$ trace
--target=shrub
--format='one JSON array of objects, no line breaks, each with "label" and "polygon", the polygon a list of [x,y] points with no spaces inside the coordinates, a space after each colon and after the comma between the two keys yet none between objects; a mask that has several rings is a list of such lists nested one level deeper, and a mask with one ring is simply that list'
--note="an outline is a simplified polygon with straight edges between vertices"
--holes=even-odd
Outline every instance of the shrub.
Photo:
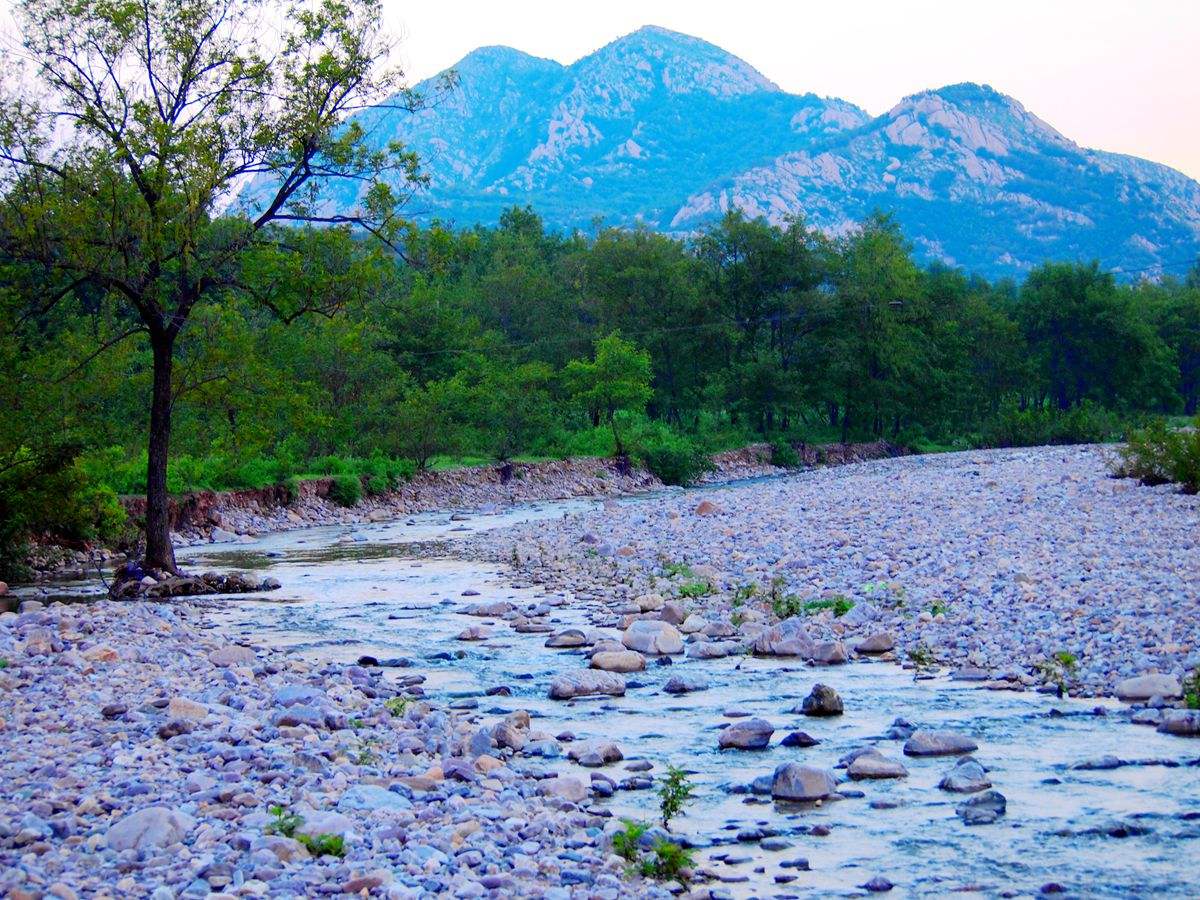
[{"label": "shrub", "polygon": [[644,859],[640,870],[644,876],[662,880],[674,880],[687,881],[685,871],[693,867],[694,863],[692,852],[671,841],[661,838],[654,843],[652,850],[653,855]]},{"label": "shrub", "polygon": [[665,776],[658,792],[660,803],[660,816],[664,828],[669,828],[670,821],[683,810],[684,806],[690,801],[693,789],[687,774],[684,770],[673,765],[669,765]]},{"label": "shrub", "polygon": [[297,503],[301,497],[301,492],[302,480],[299,476],[293,475],[286,479],[283,483],[287,501],[289,505]]},{"label": "shrub", "polygon": [[632,863],[638,856],[640,839],[649,827],[646,823],[641,823],[628,819],[622,820],[624,828],[613,835],[612,842],[614,853]]},{"label": "shrub", "polygon": [[711,460],[698,444],[689,438],[663,426],[645,429],[635,437],[634,454],[649,470],[665,484],[678,485],[690,484],[712,468]]},{"label": "shrub", "polygon": [[375,496],[388,492],[390,485],[389,480],[385,475],[376,474],[367,476],[366,487],[366,493],[370,496]]},{"label": "shrub", "polygon": [[1178,483],[1185,493],[1200,493],[1200,417],[1193,428],[1173,430],[1163,421],[1156,421],[1144,428],[1131,433],[1127,443],[1119,452],[1119,458],[1112,471],[1118,476],[1135,478],[1145,485]]},{"label": "shrub", "polygon": [[359,475],[334,475],[328,494],[330,500],[344,507],[353,507],[362,499],[362,481]]},{"label": "shrub", "polygon": [[1042,407],[1024,409],[1010,408],[1002,411],[982,426],[980,438],[981,444],[986,447],[1012,447],[1101,443],[1119,439],[1122,431],[1121,421],[1116,415],[1091,402],[1085,402],[1066,411]]},{"label": "shrub", "polygon": [[802,463],[801,457],[795,448],[787,441],[781,438],[771,442],[771,464],[777,467],[786,468],[799,468]]}]

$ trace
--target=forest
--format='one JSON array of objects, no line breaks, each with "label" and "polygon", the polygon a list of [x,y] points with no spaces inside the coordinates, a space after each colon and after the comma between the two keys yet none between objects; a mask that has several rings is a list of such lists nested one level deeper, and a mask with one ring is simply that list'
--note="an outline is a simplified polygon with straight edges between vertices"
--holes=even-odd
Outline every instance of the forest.
[{"label": "forest", "polygon": [[[408,231],[404,255],[359,252],[354,295],[333,310],[290,320],[232,289],[193,315],[176,348],[169,491],[258,487],[311,475],[344,475],[367,491],[384,491],[419,468],[574,455],[631,455],[669,481],[684,482],[699,473],[708,452],[770,440],[785,454],[789,443],[884,439],[917,451],[1119,439],[1129,425],[1149,418],[1195,414],[1200,396],[1200,265],[1179,279],[1123,284],[1094,264],[1046,263],[1021,282],[991,283],[945,266],[919,267],[896,225],[881,215],[834,239],[795,221],[782,228],[731,213],[691,240],[680,240],[643,230],[597,229],[592,235],[548,232],[533,209],[513,207],[495,228],[436,225]],[[2,495],[9,529],[83,537],[110,533],[123,519],[114,496],[146,491],[147,405],[153,381],[151,347],[118,300],[82,291],[34,316],[18,292],[8,291],[1,381],[5,397]],[[314,247],[351,239],[330,229],[313,233]]]}]

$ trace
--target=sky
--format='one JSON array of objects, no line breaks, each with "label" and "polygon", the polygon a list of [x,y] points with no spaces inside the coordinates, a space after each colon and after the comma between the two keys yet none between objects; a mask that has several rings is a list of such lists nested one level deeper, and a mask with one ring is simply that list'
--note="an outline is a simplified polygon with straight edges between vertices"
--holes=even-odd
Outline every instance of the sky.
[{"label": "sky", "polygon": [[744,59],[787,91],[847,99],[879,115],[905,96],[925,89],[965,81],[982,82],[1013,96],[1067,137],[1084,146],[1132,154],[1162,162],[1200,178],[1200,0],[834,0],[762,0],[657,2],[653,0],[605,0],[583,3],[566,0],[458,0],[436,3],[405,3],[383,0],[386,25],[400,38],[399,56],[412,82],[448,68],[477,46],[502,44],[566,64],[645,24],[658,25],[703,38]]}]

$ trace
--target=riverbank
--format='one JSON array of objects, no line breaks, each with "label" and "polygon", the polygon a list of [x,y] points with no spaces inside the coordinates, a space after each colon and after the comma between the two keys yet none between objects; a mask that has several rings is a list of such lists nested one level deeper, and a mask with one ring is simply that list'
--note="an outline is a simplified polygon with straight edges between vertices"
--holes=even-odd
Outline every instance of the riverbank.
[{"label": "riverbank", "polygon": [[[407,689],[418,694],[421,676],[385,678],[382,669],[304,661],[294,656],[227,642],[204,611],[191,605],[101,601],[0,614],[0,696],[5,698],[0,725],[3,797],[0,807],[0,893],[12,898],[134,897],[372,895],[409,898],[446,894],[456,896],[619,897],[621,864],[599,847],[600,821],[579,805],[589,791],[577,778],[542,780],[520,771],[503,745],[462,756],[476,730],[464,717],[422,701],[397,699]],[[527,716],[515,711],[504,720],[513,741],[540,739]]]},{"label": "riverbank", "polygon": [[[841,661],[863,639],[872,638],[874,651],[914,666],[953,668],[959,677],[1023,689],[1062,679],[1078,695],[1110,694],[1126,679],[1160,671],[1177,686],[1200,662],[1200,500],[1169,487],[1149,488],[1109,477],[1105,447],[1064,447],[904,457],[626,504],[607,504],[601,511],[478,539],[475,551],[498,560],[520,555],[523,575],[544,586],[586,598],[604,597],[615,615],[638,609],[637,597],[656,596],[678,602],[685,632],[699,653],[774,651],[790,637],[819,648],[827,661]],[[782,611],[796,613],[788,626],[762,637]]]},{"label": "riverbank", "polygon": [[[420,472],[396,490],[365,498],[350,508],[330,500],[331,478],[313,479],[299,483],[299,496],[292,499],[281,485],[255,490],[195,492],[172,498],[169,516],[175,547],[246,542],[262,534],[331,525],[389,521],[428,511],[493,511],[524,503],[577,498],[622,497],[662,488],[664,483],[640,466],[623,467],[611,458],[580,458],[513,464],[509,467],[483,466]],[[106,547],[67,547],[46,543],[35,546],[27,563],[37,579],[67,575],[94,576],[99,568],[125,559],[124,553]],[[771,445],[757,444],[713,455],[703,482],[712,484],[741,479],[783,474],[788,470],[772,465]],[[800,464],[807,467],[841,465],[894,455],[903,451],[883,440],[872,443],[799,446],[796,451]],[[126,497],[122,501],[130,518],[135,521],[145,513],[144,497]]]}]

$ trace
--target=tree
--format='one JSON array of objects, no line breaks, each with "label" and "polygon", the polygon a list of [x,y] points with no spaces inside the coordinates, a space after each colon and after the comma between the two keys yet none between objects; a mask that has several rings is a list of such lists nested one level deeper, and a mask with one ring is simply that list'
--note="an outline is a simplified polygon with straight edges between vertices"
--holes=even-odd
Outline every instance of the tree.
[{"label": "tree", "polygon": [[615,453],[619,456],[627,455],[620,431],[618,412],[643,412],[652,394],[650,386],[651,370],[650,355],[614,332],[596,341],[593,361],[573,360],[568,363],[564,375],[575,399],[585,405],[591,415],[594,424],[599,424],[602,419],[610,424],[613,436]]},{"label": "tree", "polygon": [[[31,78],[0,100],[0,250],[29,275],[31,317],[86,291],[118,298],[119,329],[95,351],[137,336],[148,341],[154,362],[149,415],[145,565],[175,571],[168,527],[167,466],[171,434],[173,366],[177,341],[195,310],[233,290],[244,293],[286,322],[310,311],[331,313],[370,288],[380,243],[394,244],[405,225],[399,210],[409,187],[420,179],[416,157],[395,146],[371,148],[362,127],[347,118],[356,110],[389,97],[391,105],[411,110],[420,100],[402,86],[402,72],[378,66],[389,49],[380,29],[380,0],[21,0],[16,15]],[[361,189],[362,202],[346,215],[325,214],[325,193],[340,182]],[[254,201],[226,216],[217,212],[246,181],[255,186]],[[378,239],[370,248],[351,234],[351,228]]]}]

